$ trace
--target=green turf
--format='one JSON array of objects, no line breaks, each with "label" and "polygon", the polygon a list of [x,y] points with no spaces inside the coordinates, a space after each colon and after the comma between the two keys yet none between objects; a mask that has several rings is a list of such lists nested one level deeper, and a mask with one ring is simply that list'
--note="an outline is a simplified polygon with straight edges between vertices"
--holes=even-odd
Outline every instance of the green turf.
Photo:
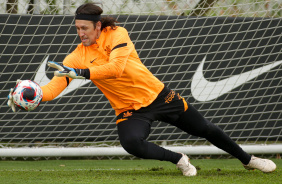
[{"label": "green turf", "polygon": [[198,160],[192,160],[192,162],[198,169],[198,175],[195,177],[185,177],[176,169],[175,165],[168,162],[155,161],[151,160],[52,160],[30,161],[0,161],[0,183],[7,184],[91,184],[132,184],[136,183],[145,184],[161,184],[165,183],[172,184],[180,184],[184,183],[197,184],[205,184],[212,183],[219,184],[223,183],[230,184],[238,183],[255,184],[282,184],[282,160],[274,160],[278,167],[276,171],[272,173],[263,173],[259,171],[248,171],[244,169],[239,161],[234,159],[200,159]]}]

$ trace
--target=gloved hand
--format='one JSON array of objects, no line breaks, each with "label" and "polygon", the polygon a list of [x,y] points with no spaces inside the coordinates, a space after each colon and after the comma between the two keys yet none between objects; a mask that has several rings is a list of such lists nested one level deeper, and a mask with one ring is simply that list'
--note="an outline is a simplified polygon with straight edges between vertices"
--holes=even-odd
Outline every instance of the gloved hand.
[{"label": "gloved hand", "polygon": [[70,78],[77,79],[85,79],[85,77],[80,75],[80,73],[76,72],[80,69],[76,69],[65,66],[52,61],[48,61],[48,66],[59,70],[54,72],[54,75],[58,77],[64,77],[66,76]]},{"label": "gloved hand", "polygon": [[[15,109],[16,106],[14,102],[14,100],[12,94],[14,92],[14,88],[11,88],[8,96],[8,100],[7,104],[10,108],[11,106],[12,111],[15,112],[16,112],[16,107]],[[16,85],[20,82],[22,81],[19,79],[18,79],[16,83]]]}]

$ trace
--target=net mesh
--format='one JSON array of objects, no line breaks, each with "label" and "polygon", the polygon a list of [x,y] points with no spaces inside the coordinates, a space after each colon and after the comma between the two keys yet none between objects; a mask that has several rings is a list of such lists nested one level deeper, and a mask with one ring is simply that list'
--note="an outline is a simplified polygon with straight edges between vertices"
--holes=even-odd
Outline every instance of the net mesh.
[{"label": "net mesh", "polygon": [[[282,137],[281,111],[282,107],[281,98],[281,1],[253,1],[249,0],[235,1],[206,1],[158,0],[154,1],[140,0],[119,0],[117,1],[96,1],[104,10],[104,14],[113,16],[117,18],[120,26],[126,27],[139,55],[140,59],[154,75],[196,107],[205,117],[220,127],[233,139],[239,143],[248,144],[260,144],[281,143]],[[0,2],[0,48],[1,52],[0,61],[1,72],[0,89],[0,142],[3,147],[44,146],[67,146],[71,147],[94,146],[108,146],[119,145],[115,122],[115,114],[104,95],[90,81],[76,80],[57,98],[50,102],[43,103],[34,111],[30,112],[20,111],[14,113],[6,106],[9,89],[14,87],[16,79],[32,79],[44,86],[53,77],[53,70],[46,66],[45,61],[50,60],[61,62],[67,54],[74,50],[80,41],[77,37],[72,15],[78,6],[86,1],[52,1],[36,0],[32,1],[20,0]],[[204,139],[192,136],[164,122],[154,122],[148,140],[164,145],[209,145]],[[201,78],[196,78],[196,74],[202,74],[218,91],[202,85]],[[233,85],[228,92],[222,92],[228,85]],[[203,64],[202,73],[199,66]],[[234,79],[223,83],[227,79]],[[245,78],[239,78],[245,74]]]}]

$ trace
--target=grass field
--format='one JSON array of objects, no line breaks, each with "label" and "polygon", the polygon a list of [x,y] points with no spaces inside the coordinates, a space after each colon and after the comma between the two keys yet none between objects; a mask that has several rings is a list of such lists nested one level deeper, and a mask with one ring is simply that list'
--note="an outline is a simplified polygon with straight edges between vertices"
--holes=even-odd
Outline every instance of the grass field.
[{"label": "grass field", "polygon": [[259,171],[248,171],[244,169],[239,161],[235,159],[200,159],[198,160],[192,160],[192,162],[198,169],[198,175],[195,177],[188,177],[182,176],[181,172],[176,169],[175,165],[168,162],[155,161],[151,160],[52,160],[30,161],[0,161],[0,183],[3,184],[85,184],[130,184],[138,183],[143,184],[161,184],[165,183],[172,184],[180,184],[184,183],[197,184],[207,184],[211,183],[218,184],[224,183],[229,184],[239,183],[254,184],[282,184],[282,160],[275,159],[274,161],[277,165],[277,170],[272,173],[263,173]]}]

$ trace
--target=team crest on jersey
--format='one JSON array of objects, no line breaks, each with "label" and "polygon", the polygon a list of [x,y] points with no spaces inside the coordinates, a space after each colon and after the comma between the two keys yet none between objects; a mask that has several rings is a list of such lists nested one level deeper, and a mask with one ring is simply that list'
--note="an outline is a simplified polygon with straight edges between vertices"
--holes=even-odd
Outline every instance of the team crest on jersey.
[{"label": "team crest on jersey", "polygon": [[110,55],[111,51],[111,49],[109,45],[105,47],[107,48],[105,50],[108,56]]}]

